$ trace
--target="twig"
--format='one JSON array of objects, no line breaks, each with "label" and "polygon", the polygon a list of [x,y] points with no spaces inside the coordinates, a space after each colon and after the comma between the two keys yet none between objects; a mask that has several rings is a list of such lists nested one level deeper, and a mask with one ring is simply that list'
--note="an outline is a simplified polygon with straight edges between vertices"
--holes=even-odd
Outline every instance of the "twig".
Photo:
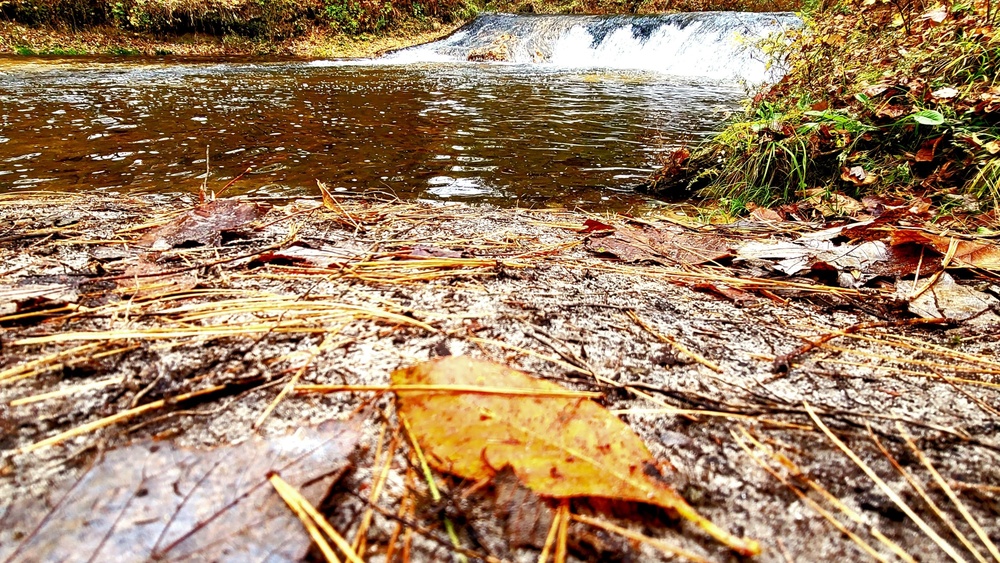
[{"label": "twig", "polygon": [[662,342],[668,343],[682,353],[690,357],[699,363],[718,373],[722,373],[723,370],[716,364],[708,360],[699,354],[689,349],[672,337],[663,334],[657,331],[648,323],[640,317],[633,311],[631,310],[626,314],[641,327]]},{"label": "twig", "polygon": [[952,319],[942,317],[926,319],[922,318],[896,321],[885,321],[865,322],[852,325],[842,330],[829,333],[824,335],[817,340],[809,341],[799,348],[786,354],[775,357],[772,369],[776,373],[787,373],[791,368],[792,363],[799,357],[826,343],[835,338],[874,328],[896,328],[927,325],[948,325],[954,323]]},{"label": "twig", "polygon": [[214,393],[225,389],[228,385],[220,385],[184,394],[168,399],[163,399],[139,406],[63,432],[51,437],[15,450],[15,454],[24,454],[57,444],[74,437],[86,434],[91,432],[163,407],[169,404],[175,404]]}]

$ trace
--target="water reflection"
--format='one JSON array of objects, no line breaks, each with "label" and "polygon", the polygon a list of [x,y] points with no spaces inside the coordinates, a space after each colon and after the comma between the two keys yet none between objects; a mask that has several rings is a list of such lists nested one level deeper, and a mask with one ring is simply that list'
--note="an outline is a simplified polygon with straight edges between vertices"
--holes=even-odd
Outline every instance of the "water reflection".
[{"label": "water reflection", "polygon": [[715,130],[743,93],[737,86],[706,82],[681,82],[657,74],[577,71],[510,65],[430,64],[401,66],[352,64],[185,62],[32,61],[0,59],[0,191],[30,188],[69,190],[93,189],[154,192],[190,192],[199,188],[208,168],[213,187],[251,169],[235,186],[238,191],[285,195],[313,193],[316,179],[342,191],[378,190],[409,198],[489,201],[503,205],[582,205],[634,201],[629,189],[654,166],[660,153],[680,143],[693,143]]}]

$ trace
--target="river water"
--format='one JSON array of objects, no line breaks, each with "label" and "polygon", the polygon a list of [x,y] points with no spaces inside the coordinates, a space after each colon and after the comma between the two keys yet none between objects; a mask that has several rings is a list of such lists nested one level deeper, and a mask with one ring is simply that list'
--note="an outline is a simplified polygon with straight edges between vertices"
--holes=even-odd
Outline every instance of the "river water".
[{"label": "river water", "polygon": [[507,206],[551,205],[619,208],[642,202],[632,188],[655,167],[664,153],[680,145],[695,143],[718,130],[724,119],[737,109],[746,89],[736,78],[688,75],[604,63],[597,67],[548,63],[472,63],[425,53],[426,49],[376,61],[205,60],[148,59],[0,59],[0,190],[97,190],[130,193],[194,193],[205,180],[216,190],[249,169],[228,192],[282,197],[316,193],[317,180],[340,192],[383,192],[405,198],[491,202]]}]

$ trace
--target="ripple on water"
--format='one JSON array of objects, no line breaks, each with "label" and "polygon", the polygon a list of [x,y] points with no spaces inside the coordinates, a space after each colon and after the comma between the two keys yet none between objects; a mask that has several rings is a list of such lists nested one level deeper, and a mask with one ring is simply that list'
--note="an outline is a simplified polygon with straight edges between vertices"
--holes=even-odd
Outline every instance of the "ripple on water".
[{"label": "ripple on water", "polygon": [[519,65],[420,64],[416,65],[329,62],[244,64],[213,61],[184,64],[138,60],[127,62],[84,61],[8,65],[0,89],[5,111],[0,116],[0,159],[18,174],[0,174],[0,191],[40,181],[73,189],[130,189],[144,192],[190,193],[201,186],[208,150],[209,182],[221,185],[250,169],[229,192],[289,195],[314,194],[316,180],[357,191],[373,190],[393,193],[400,197],[479,200],[496,203],[584,205],[610,197],[626,205],[631,186],[671,148],[695,142],[716,130],[743,94],[740,87],[713,82],[680,81],[646,72],[632,75],[623,71],[582,73]]}]

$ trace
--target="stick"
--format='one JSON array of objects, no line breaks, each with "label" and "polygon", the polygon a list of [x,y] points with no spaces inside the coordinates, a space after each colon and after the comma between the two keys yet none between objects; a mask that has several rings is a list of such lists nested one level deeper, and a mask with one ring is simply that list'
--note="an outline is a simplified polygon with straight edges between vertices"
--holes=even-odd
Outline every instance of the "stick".
[{"label": "stick", "polygon": [[941,317],[926,319],[909,319],[898,321],[880,321],[859,323],[838,331],[829,333],[814,341],[809,341],[804,345],[794,351],[775,357],[772,369],[774,373],[786,373],[791,370],[791,365],[797,358],[830,341],[837,337],[853,334],[863,330],[878,328],[891,328],[930,325],[948,325],[953,323],[952,319]]}]

